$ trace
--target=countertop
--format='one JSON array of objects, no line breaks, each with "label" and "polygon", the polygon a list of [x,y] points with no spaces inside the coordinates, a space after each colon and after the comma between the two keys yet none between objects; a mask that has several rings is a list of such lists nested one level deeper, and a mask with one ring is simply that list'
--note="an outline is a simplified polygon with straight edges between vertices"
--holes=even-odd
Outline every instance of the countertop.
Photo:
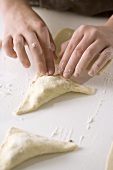
[{"label": "countertop", "polygon": [[[34,133],[44,135],[50,137],[53,131],[57,128],[63,132],[66,141],[67,135],[72,129],[73,132],[71,137],[79,147],[77,151],[72,152],[64,154],[59,154],[37,157],[28,161],[13,169],[16,170],[54,170],[76,170],[104,170],[106,158],[111,144],[113,141],[113,68],[113,63],[99,76],[94,77],[85,82],[85,85],[90,86],[96,88],[96,93],[90,96],[82,94],[74,94],[72,93],[66,94],[55,99],[40,107],[40,109],[32,113],[20,116],[14,116],[13,113],[17,108],[23,99],[25,95],[28,88],[29,83],[34,77],[36,73],[36,69],[33,62],[31,57],[32,66],[28,70],[22,67],[18,60],[12,59],[6,56],[4,52],[1,49],[0,54],[0,142],[1,144],[9,127],[16,127]],[[35,8],[35,9],[45,21],[50,29],[52,36],[61,29],[64,28],[73,28],[75,29],[82,24],[89,24],[98,25],[103,23],[108,19],[106,18],[88,17],[70,13],[68,12],[58,12]],[[0,37],[3,38],[3,24],[0,19]],[[62,137],[60,135],[56,137],[59,139]],[[28,52],[30,57],[30,53]]]}]

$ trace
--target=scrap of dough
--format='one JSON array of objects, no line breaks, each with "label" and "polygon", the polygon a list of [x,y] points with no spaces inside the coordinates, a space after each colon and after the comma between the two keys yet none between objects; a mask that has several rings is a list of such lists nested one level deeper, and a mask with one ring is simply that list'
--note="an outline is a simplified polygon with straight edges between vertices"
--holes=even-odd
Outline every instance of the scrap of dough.
[{"label": "scrap of dough", "polygon": [[74,143],[70,142],[65,142],[53,140],[48,138],[30,133],[24,131],[16,128],[10,128],[4,141],[0,149],[0,170],[10,170],[14,167],[29,159],[40,155],[47,154],[65,152],[72,151],[76,149],[77,147]]},{"label": "scrap of dough", "polygon": [[79,84],[77,84],[71,80],[68,79],[68,80],[59,75],[55,75],[57,76],[46,76],[38,77],[38,75],[31,85],[29,90],[28,94],[23,102],[15,113],[16,114],[18,115],[30,112],[35,110],[45,103],[46,103],[54,98],[55,98],[66,93],[71,92],[76,92],[88,94],[94,94],[94,91],[96,91],[92,88],[83,86]]},{"label": "scrap of dough", "polygon": [[63,29],[57,33],[54,37],[54,42],[56,46],[56,54],[58,54],[60,52],[61,44],[69,40],[69,38],[70,40],[74,32],[74,30],[69,28],[64,28],[66,29]]},{"label": "scrap of dough", "polygon": [[[55,35],[54,40],[56,47],[56,54],[58,54],[59,53],[61,48],[61,44],[71,39],[72,36],[75,30],[74,29],[66,28],[61,30]],[[98,75],[104,71],[105,71],[105,70],[110,63],[111,63],[112,59],[108,61],[105,65],[97,74]],[[89,70],[93,64],[97,59],[99,55],[96,55],[89,65],[88,64],[87,70]],[[56,61],[56,64],[60,63],[58,62],[60,61]]]},{"label": "scrap of dough", "polygon": [[110,149],[106,163],[106,169],[104,170],[113,170],[113,144],[112,144]]}]

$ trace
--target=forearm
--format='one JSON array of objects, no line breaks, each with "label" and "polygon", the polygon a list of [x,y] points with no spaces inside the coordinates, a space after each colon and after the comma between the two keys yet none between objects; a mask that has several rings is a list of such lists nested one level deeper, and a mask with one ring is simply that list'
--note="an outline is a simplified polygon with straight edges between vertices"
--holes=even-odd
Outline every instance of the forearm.
[{"label": "forearm", "polygon": [[19,7],[19,5],[26,6],[27,5],[28,6],[29,5],[29,1],[27,0],[0,0],[0,9],[1,13],[3,16],[6,15],[8,11],[15,7]]}]

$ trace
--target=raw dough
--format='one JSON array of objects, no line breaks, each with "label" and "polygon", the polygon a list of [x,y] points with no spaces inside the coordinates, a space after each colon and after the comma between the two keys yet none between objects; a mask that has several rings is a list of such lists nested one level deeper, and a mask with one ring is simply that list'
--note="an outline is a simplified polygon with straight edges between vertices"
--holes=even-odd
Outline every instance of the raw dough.
[{"label": "raw dough", "polygon": [[110,149],[106,163],[106,170],[113,170],[113,144],[112,144]]},{"label": "raw dough", "polygon": [[69,40],[69,38],[70,40],[74,32],[74,30],[72,29],[66,28],[62,30],[57,33],[54,38],[54,42],[56,46],[56,54],[58,54],[60,52],[61,44]]},{"label": "raw dough", "polygon": [[[64,28],[66,29],[63,29],[56,34],[54,38],[54,40],[56,47],[56,54],[58,54],[59,53],[61,48],[61,44],[71,39],[72,36],[75,30],[68,28]],[[100,75],[101,72],[105,71],[105,70],[109,64],[110,64],[112,60],[109,60],[105,65],[97,74],[98,75]],[[93,64],[97,59],[99,55],[96,55],[90,64],[88,65],[87,70],[89,70]],[[56,64],[60,63],[58,62],[60,61],[56,61]]]},{"label": "raw dough", "polygon": [[75,150],[77,146],[73,143],[71,142],[67,142],[57,141],[41,136],[32,134],[16,128],[11,128],[8,132],[6,137],[0,149],[0,170],[10,170],[14,167],[27,160],[36,156],[47,154],[55,153],[66,152]]},{"label": "raw dough", "polygon": [[68,92],[78,92],[88,94],[93,94],[95,90],[94,89],[89,87],[85,87],[81,85],[77,84],[74,82],[68,79],[68,80],[65,79],[61,76],[58,75],[54,76],[46,76],[38,77],[38,75],[31,85],[27,96],[26,97],[24,101],[20,106],[16,112],[17,115],[26,113],[35,110],[45,103],[46,103],[52,99],[57,97]]}]

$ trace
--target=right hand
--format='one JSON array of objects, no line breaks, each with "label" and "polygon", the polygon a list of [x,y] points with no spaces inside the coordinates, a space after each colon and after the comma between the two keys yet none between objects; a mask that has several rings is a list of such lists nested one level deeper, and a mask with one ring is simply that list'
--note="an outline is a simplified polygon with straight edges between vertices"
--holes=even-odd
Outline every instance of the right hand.
[{"label": "right hand", "polygon": [[19,3],[15,1],[4,16],[4,34],[3,47],[7,55],[14,58],[19,58],[20,61],[25,68],[30,67],[30,61],[27,54],[25,50],[25,44],[27,44],[35,61],[38,70],[41,75],[48,73],[48,75],[53,75],[55,70],[54,61],[56,57],[55,52],[55,46],[51,35],[46,25],[42,19],[40,18],[38,14],[36,14],[28,4]]}]

